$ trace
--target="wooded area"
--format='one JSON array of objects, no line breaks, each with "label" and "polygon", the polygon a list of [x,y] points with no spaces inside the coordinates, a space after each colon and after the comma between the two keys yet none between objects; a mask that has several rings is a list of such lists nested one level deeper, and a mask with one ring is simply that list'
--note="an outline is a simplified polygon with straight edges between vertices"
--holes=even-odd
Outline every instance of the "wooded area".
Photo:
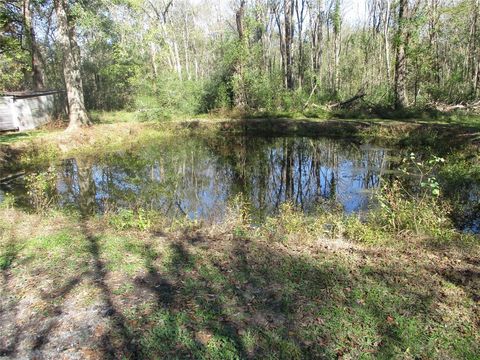
[{"label": "wooded area", "polygon": [[339,0],[265,0],[224,2],[179,0],[61,1],[2,0],[0,19],[2,28],[0,61],[2,90],[62,88],[66,85],[73,113],[79,114],[72,122],[78,124],[88,123],[82,99],[84,91],[86,108],[107,110],[124,108],[147,110],[166,115],[199,113],[221,108],[268,111],[301,109],[304,105],[321,104],[348,100],[359,93],[365,93],[363,106],[378,107],[433,107],[472,102],[478,98],[480,57],[479,6],[478,0],[369,0],[365,2],[367,17],[357,21],[343,15],[350,3]]},{"label": "wooded area", "polygon": [[0,0],[0,358],[20,359],[480,359],[480,0]]}]

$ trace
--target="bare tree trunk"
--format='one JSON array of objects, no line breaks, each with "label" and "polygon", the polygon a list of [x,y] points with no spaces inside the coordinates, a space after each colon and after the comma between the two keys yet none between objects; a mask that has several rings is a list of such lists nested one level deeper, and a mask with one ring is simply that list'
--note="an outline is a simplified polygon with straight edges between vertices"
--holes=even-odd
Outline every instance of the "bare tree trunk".
[{"label": "bare tree trunk", "polygon": [[293,73],[293,55],[292,51],[293,39],[293,23],[292,25],[293,9],[292,0],[284,0],[284,5],[285,27],[285,43],[286,65],[286,85],[287,89],[291,90],[294,88]]},{"label": "bare tree trunk", "polygon": [[406,91],[406,74],[407,70],[406,59],[406,43],[408,39],[407,34],[405,20],[406,22],[408,11],[408,0],[399,0],[398,16],[397,43],[396,52],[395,75],[395,84],[394,88],[395,100],[395,108],[400,109],[407,106],[408,102]]},{"label": "bare tree trunk", "polygon": [[176,71],[178,76],[181,81],[183,80],[182,70],[182,66],[180,60],[178,46],[176,41],[174,40],[172,40],[174,55],[175,65]]},{"label": "bare tree trunk", "polygon": [[303,28],[305,17],[305,8],[306,4],[305,0],[299,0],[295,1],[296,14],[298,26],[298,58],[297,65],[298,63],[298,86],[300,89],[303,85],[305,69],[305,64],[303,42],[304,44],[303,33]]},{"label": "bare tree trunk", "polygon": [[246,95],[245,91],[243,61],[244,56],[243,52],[246,46],[245,42],[244,25],[245,0],[241,0],[240,5],[236,13],[236,23],[239,40],[240,51],[240,55],[236,62],[235,67],[235,71],[238,78],[235,91],[234,101],[237,108],[242,109],[246,106]]},{"label": "bare tree trunk", "polygon": [[188,80],[191,80],[190,66],[189,51],[189,40],[188,19],[188,14],[186,10],[185,9],[184,20],[184,48],[185,64],[185,68]]},{"label": "bare tree trunk", "polygon": [[153,73],[155,80],[158,78],[158,72],[157,59],[157,55],[156,57],[157,52],[155,44],[152,41],[150,44],[150,50],[152,67]]},{"label": "bare tree trunk", "polygon": [[478,70],[480,59],[479,60],[478,39],[478,29],[479,7],[479,0],[472,0],[471,8],[472,14],[472,20],[470,33],[469,56],[469,72],[471,80],[471,91],[473,96],[476,97],[477,93],[478,81]]},{"label": "bare tree trunk", "polygon": [[68,130],[75,130],[80,127],[90,125],[90,121],[88,117],[84,102],[83,87],[80,71],[79,54],[78,48],[76,44],[74,29],[68,22],[67,16],[68,10],[65,0],[54,0],[57,18],[58,28],[58,40],[63,53],[63,67],[69,110],[69,123]]},{"label": "bare tree trunk", "polygon": [[386,7],[384,21],[384,25],[383,34],[384,38],[385,56],[385,61],[386,71],[387,83],[389,87],[391,83],[391,73],[390,68],[391,70],[390,50],[389,35],[388,33],[390,20],[390,0],[386,0]]},{"label": "bare tree trunk", "polygon": [[312,64],[312,68],[314,75],[315,73],[313,86],[319,83],[316,78],[321,76],[321,64],[323,51],[323,24],[324,20],[323,7],[322,0],[318,0],[317,12],[314,22],[312,40],[312,58],[313,56]]},{"label": "bare tree trunk", "polygon": [[340,50],[340,37],[341,23],[340,4],[340,0],[336,0],[335,5],[333,17],[333,23],[334,45],[334,64],[333,85],[333,89],[335,97],[339,96],[338,95],[339,81],[339,72]]},{"label": "bare tree trunk", "polygon": [[434,79],[438,86],[440,85],[440,64],[439,60],[438,37],[438,23],[439,19],[438,10],[438,0],[431,0],[430,16],[429,23],[429,47],[432,54],[433,52],[433,73]]},{"label": "bare tree trunk", "polygon": [[32,81],[33,89],[38,90],[45,88],[45,74],[43,66],[43,61],[40,50],[38,47],[32,22],[32,15],[30,7],[30,0],[24,0],[23,5],[24,16],[25,36],[27,42],[27,46],[31,53],[32,77]]},{"label": "bare tree trunk", "polygon": [[240,42],[241,41],[243,41],[244,37],[244,26],[243,22],[245,9],[245,0],[240,0],[240,5],[237,11],[236,12],[236,22],[237,30]]},{"label": "bare tree trunk", "polygon": [[280,17],[277,6],[275,5],[273,9],[273,11],[275,15],[275,19],[277,26],[279,34],[280,50],[281,59],[281,63],[283,78],[284,87],[287,87],[287,66],[286,45],[285,38],[281,20]]},{"label": "bare tree trunk", "polygon": [[195,81],[197,81],[199,77],[199,68],[198,61],[196,55],[195,56],[194,60],[195,68]]}]

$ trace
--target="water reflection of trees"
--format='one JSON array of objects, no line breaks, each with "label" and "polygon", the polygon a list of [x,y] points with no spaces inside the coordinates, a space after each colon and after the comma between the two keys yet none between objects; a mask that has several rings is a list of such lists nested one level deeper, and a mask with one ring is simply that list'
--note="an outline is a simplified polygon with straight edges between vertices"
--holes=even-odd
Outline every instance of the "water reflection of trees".
[{"label": "water reflection of trees", "polygon": [[342,202],[351,202],[347,197],[357,197],[356,202],[361,196],[357,192],[362,189],[370,189],[378,187],[382,171],[387,165],[385,149],[363,148],[351,143],[325,139],[294,138],[266,139],[246,137],[227,138],[224,144],[215,144],[214,151],[234,172],[232,193],[242,191],[256,208],[270,212],[274,210],[283,202],[289,200],[306,211],[322,199],[333,199]]},{"label": "water reflection of trees", "polygon": [[283,202],[288,200],[305,210],[309,210],[323,199],[331,199],[341,202],[349,211],[365,207],[369,197],[360,190],[376,188],[379,184],[382,171],[387,168],[386,151],[382,149],[360,147],[353,143],[324,139],[294,138],[262,138],[239,136],[238,137],[209,139],[187,138],[180,141],[150,144],[136,150],[108,154],[91,160],[73,159],[66,161],[60,172],[59,190],[63,203],[76,204],[95,211],[104,211],[107,205],[117,207],[139,207],[155,209],[173,215],[187,214],[192,217],[217,218],[223,214],[228,199],[239,193],[260,213],[271,213]]}]

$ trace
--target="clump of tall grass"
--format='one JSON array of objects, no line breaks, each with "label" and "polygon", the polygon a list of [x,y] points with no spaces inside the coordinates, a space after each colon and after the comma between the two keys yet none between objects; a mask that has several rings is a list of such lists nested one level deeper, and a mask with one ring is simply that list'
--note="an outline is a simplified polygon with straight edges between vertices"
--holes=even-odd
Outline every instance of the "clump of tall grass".
[{"label": "clump of tall grass", "polygon": [[[441,189],[434,172],[446,161],[442,158],[434,156],[427,161],[419,160],[413,152],[409,157],[403,160],[403,165],[400,169],[404,176],[402,180],[394,180],[389,187],[384,187],[379,195],[380,209],[373,214],[378,224],[391,233],[412,232],[418,235],[432,235],[437,233],[439,229],[448,229],[453,227],[449,218],[450,206],[441,199]],[[410,187],[405,186],[409,179],[411,183]]]},{"label": "clump of tall grass", "polygon": [[30,146],[25,149],[20,157],[20,165],[27,167],[36,167],[44,165],[52,162],[60,158],[60,152],[59,148],[56,144],[50,143],[47,141],[41,141],[37,142],[32,142]]},{"label": "clump of tall grass", "polygon": [[393,238],[426,237],[436,240],[445,241],[456,237],[460,234],[455,230],[450,218],[451,206],[442,197],[442,189],[435,176],[436,171],[442,166],[445,160],[435,156],[426,161],[417,159],[416,155],[412,153],[408,158],[404,159],[400,169],[403,176],[383,186],[377,195],[379,206],[368,214],[365,221],[361,221],[356,217],[352,216],[346,222],[346,237],[370,243],[377,243]]},{"label": "clump of tall grass", "polygon": [[345,229],[344,216],[340,207],[335,203],[329,201],[325,204],[320,204],[313,212],[306,214],[300,209],[290,202],[286,202],[281,205],[277,214],[268,217],[262,225],[260,231],[263,236],[271,241],[292,242],[290,241],[301,242],[306,242],[323,238],[333,238],[340,237],[343,233]]},{"label": "clump of tall grass", "polygon": [[56,186],[57,178],[57,174],[55,168],[52,166],[45,171],[30,174],[25,177],[28,197],[32,208],[37,212],[44,213],[53,208],[57,198]]},{"label": "clump of tall grass", "polygon": [[13,194],[9,193],[6,193],[2,196],[4,197],[0,199],[0,209],[13,209],[15,205],[15,198]]},{"label": "clump of tall grass", "polygon": [[141,208],[136,210],[122,208],[116,212],[108,214],[108,222],[114,229],[121,230],[132,229],[147,230],[151,228],[152,224],[152,217],[150,213]]}]

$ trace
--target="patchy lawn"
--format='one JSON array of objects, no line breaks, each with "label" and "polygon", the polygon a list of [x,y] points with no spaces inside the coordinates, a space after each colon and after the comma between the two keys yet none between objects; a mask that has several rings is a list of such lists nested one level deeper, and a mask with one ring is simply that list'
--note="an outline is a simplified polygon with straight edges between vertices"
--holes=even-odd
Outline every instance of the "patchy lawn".
[{"label": "patchy lawn", "polygon": [[0,324],[0,355],[15,358],[89,359],[116,358],[195,358],[218,359],[256,358],[401,358],[480,358],[480,259],[477,247],[464,248],[453,246],[432,249],[421,242],[399,246],[366,246],[336,238],[329,239],[322,236],[293,237],[280,241],[264,235],[260,229],[189,226],[169,231],[154,230],[144,231],[112,229],[103,219],[89,219],[53,213],[44,216],[27,214],[15,209],[2,209],[0,216]]}]

